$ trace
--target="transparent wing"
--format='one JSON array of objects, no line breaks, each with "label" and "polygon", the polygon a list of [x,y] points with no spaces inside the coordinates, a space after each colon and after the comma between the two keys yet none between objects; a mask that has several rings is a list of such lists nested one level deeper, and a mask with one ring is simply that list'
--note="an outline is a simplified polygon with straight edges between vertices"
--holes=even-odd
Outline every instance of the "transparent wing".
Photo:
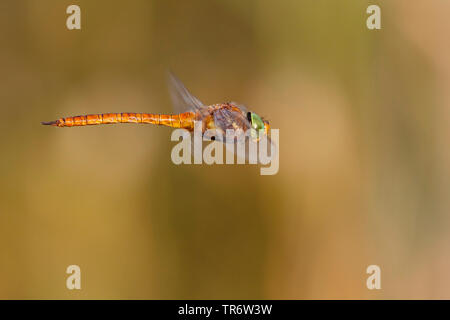
[{"label": "transparent wing", "polygon": [[249,111],[247,107],[245,105],[232,101],[231,100],[230,104],[236,106],[241,109],[244,114],[245,114]]},{"label": "transparent wing", "polygon": [[216,126],[226,132],[227,129],[235,129],[233,130],[241,129],[245,132],[246,130],[251,128],[251,124],[246,117],[245,113],[225,108],[214,110],[214,121]]},{"label": "transparent wing", "polygon": [[169,90],[172,100],[174,106],[175,112],[180,113],[190,111],[203,113],[205,108],[204,104],[198,99],[189,92],[183,84],[172,72],[168,72],[168,78]]}]

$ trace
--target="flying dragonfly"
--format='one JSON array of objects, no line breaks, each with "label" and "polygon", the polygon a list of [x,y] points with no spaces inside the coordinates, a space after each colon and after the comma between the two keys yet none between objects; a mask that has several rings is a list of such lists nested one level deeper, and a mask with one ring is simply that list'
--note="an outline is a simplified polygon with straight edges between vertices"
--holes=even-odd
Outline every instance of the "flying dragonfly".
[{"label": "flying dragonfly", "polygon": [[107,113],[83,115],[63,118],[53,121],[41,123],[47,125],[59,127],[68,127],[92,125],[126,123],[149,124],[161,125],[176,128],[182,128],[193,132],[195,122],[201,122],[202,134],[209,133],[208,138],[215,141],[217,137],[226,137],[227,130],[231,129],[246,134],[247,130],[251,130],[250,137],[254,140],[258,141],[264,136],[269,138],[269,134],[270,126],[269,122],[253,112],[249,111],[242,105],[232,102],[222,103],[210,105],[206,105],[189,92],[180,80],[173,74],[169,72],[169,87],[174,106],[179,112],[175,114],[131,113]]}]

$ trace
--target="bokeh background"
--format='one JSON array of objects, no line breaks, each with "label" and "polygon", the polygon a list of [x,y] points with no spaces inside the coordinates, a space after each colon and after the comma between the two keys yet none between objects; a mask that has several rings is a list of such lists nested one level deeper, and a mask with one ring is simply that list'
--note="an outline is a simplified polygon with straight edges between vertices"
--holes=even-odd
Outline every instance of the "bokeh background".
[{"label": "bokeh background", "polygon": [[[0,108],[1,112],[0,203],[0,299],[311,299],[450,298],[450,202],[449,198],[450,154],[447,146],[450,135],[450,83],[449,0],[410,1],[312,0],[273,1],[265,0],[120,1],[102,0],[1,0],[0,5]],[[260,176],[258,166],[174,165],[170,160],[170,128],[133,125],[99,126],[63,129],[40,126],[40,122],[78,114],[110,112],[172,112],[165,79],[167,69],[173,70],[204,103],[240,101],[270,120],[273,128],[280,129],[280,171],[274,176]],[[82,291],[66,289],[66,267],[74,263],[82,268]],[[371,31],[366,28],[366,8],[370,3],[381,6],[382,30]],[[71,3],[81,6],[82,30],[69,31],[66,27],[66,9]],[[366,267],[372,264],[381,266],[381,291],[366,289]]]}]

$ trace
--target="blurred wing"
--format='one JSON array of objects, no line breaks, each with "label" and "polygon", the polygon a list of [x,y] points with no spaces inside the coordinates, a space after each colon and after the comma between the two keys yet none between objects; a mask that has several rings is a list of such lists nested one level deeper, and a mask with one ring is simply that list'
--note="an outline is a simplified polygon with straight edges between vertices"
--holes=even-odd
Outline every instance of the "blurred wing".
[{"label": "blurred wing", "polygon": [[247,114],[248,110],[246,106],[242,104],[232,101],[229,103],[238,107],[242,110],[244,114]]},{"label": "blurred wing", "polygon": [[175,111],[178,113],[186,112],[190,111],[195,112],[199,111],[201,114],[205,107],[202,102],[190,93],[183,84],[173,73],[169,72],[168,77],[169,89]]},{"label": "blurred wing", "polygon": [[228,109],[222,108],[214,111],[214,119],[216,127],[222,129],[225,134],[227,129],[235,129],[233,130],[241,129],[245,132],[246,130],[251,128],[251,124],[243,113]]}]

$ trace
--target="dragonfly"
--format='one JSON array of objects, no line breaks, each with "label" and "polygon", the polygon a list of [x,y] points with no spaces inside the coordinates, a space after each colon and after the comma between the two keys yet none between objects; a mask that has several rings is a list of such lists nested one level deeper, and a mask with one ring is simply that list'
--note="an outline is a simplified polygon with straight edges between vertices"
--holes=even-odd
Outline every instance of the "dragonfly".
[{"label": "dragonfly", "polygon": [[[270,126],[269,121],[250,111],[244,106],[234,102],[230,102],[208,105],[203,104],[200,100],[190,93],[183,84],[173,73],[169,73],[169,88],[174,106],[177,113],[171,114],[135,113],[113,113],[91,114],[61,118],[57,120],[48,122],[42,122],[43,125],[48,125],[58,127],[69,127],[93,125],[126,123],[147,124],[152,124],[185,129],[192,132],[195,126],[195,122],[199,122],[205,138],[221,141],[229,129],[246,134],[248,130],[251,130],[249,137],[254,140],[258,141],[264,136],[269,139]],[[217,140],[216,137],[223,137]]]}]

